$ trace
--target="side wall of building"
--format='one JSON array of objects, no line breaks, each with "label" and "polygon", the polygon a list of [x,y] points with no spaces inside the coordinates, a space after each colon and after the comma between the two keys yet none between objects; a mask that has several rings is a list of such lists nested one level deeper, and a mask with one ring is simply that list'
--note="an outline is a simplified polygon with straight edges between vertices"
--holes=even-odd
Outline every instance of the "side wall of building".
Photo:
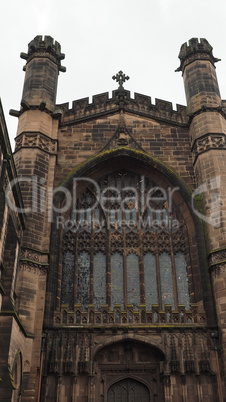
[{"label": "side wall of building", "polygon": [[23,232],[25,228],[23,210],[23,204],[19,186],[17,180],[17,175],[3,112],[2,106],[0,103],[0,332],[1,336],[0,349],[0,356],[1,400],[6,401],[17,400],[16,398],[21,394],[21,390],[23,374],[23,367],[25,352],[25,343],[28,336],[19,318],[15,307],[17,297],[19,296],[16,292],[16,285],[18,274],[18,265]]}]

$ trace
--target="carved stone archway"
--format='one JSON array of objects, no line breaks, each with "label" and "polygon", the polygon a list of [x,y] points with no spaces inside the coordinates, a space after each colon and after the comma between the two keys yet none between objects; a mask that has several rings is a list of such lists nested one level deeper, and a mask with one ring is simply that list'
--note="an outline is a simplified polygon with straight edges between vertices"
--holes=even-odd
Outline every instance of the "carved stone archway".
[{"label": "carved stone archway", "polygon": [[133,402],[137,401],[141,402],[164,401],[164,389],[160,377],[161,369],[164,358],[163,353],[158,349],[149,345],[130,339],[124,339],[124,340],[108,345],[99,350],[95,357],[96,376],[95,387],[95,398],[101,397],[101,402]]}]

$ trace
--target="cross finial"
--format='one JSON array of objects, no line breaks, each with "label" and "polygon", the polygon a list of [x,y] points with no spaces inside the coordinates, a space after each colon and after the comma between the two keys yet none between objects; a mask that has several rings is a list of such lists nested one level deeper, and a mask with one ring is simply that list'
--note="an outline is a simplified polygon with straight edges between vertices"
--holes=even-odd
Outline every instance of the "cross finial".
[{"label": "cross finial", "polygon": [[123,84],[127,79],[128,81],[130,77],[125,75],[121,70],[117,73],[117,74],[112,77],[112,79],[119,83],[119,88],[117,89],[124,89]]}]

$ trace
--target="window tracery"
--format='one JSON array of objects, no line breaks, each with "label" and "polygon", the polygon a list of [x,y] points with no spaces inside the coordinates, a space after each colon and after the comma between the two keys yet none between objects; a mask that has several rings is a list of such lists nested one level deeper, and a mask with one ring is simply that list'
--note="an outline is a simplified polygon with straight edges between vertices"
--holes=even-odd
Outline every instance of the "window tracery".
[{"label": "window tracery", "polygon": [[138,310],[140,304],[146,305],[146,310],[151,310],[153,304],[158,305],[162,308],[169,303],[173,309],[177,309],[179,304],[183,304],[188,310],[190,305],[186,256],[186,228],[182,218],[178,216],[173,203],[166,195],[166,190],[158,188],[149,178],[127,171],[119,171],[99,179],[98,186],[89,185],[78,199],[75,207],[71,214],[70,219],[73,223],[64,229],[62,244],[62,269],[61,304],[67,304],[71,310],[74,304],[81,305],[81,311],[87,310],[90,304],[95,305],[95,311],[101,311],[102,306],[107,304],[112,310],[116,304],[123,309],[128,305],[132,305],[133,310]]}]

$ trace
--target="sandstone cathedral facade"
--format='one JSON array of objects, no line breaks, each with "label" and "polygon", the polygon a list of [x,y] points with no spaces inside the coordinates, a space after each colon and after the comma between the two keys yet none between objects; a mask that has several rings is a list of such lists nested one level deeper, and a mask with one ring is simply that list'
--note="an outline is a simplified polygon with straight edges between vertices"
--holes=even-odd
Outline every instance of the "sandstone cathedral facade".
[{"label": "sandstone cathedral facade", "polygon": [[28,44],[28,52],[20,54],[25,61],[25,77],[20,110],[9,111],[19,119],[15,149],[12,155],[2,105],[0,109],[0,401],[119,402],[202,402],[226,401],[226,113],[226,101],[221,99],[215,68],[216,59],[207,40],[194,38],[182,45],[179,55],[187,102],[186,106],[178,105],[175,111],[171,103],[159,99],[153,104],[150,97],[136,93],[133,98],[125,87],[128,78],[121,70],[113,77],[118,86],[110,98],[107,92],[93,96],[92,102],[87,98],[73,101],[73,105],[56,103],[58,74],[66,69],[60,64],[64,58],[60,45],[49,36],[38,36]]}]

